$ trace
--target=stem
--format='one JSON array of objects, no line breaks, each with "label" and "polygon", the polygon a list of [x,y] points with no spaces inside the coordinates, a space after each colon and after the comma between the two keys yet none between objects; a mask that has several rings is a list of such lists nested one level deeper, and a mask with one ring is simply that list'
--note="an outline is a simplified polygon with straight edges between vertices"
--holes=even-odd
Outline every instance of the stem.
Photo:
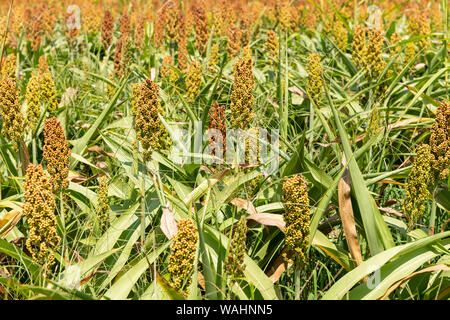
[{"label": "stem", "polygon": [[433,235],[435,230],[436,211],[437,209],[435,197],[436,188],[435,190],[434,188],[432,196],[433,195],[431,214],[430,217],[429,227],[430,231],[430,235]]}]

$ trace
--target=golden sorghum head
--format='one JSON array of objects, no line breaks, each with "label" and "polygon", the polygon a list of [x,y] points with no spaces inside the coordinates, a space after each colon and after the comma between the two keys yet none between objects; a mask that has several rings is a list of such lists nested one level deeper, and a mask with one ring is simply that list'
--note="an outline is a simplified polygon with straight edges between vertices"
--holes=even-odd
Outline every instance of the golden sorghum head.
[{"label": "golden sorghum head", "polygon": [[231,121],[233,128],[246,130],[253,119],[254,116],[253,111],[254,95],[253,97],[254,79],[252,65],[252,59],[247,59],[241,58],[234,64],[234,79],[230,106],[232,118]]},{"label": "golden sorghum head", "polygon": [[15,76],[16,70],[16,55],[14,54],[9,54],[3,59],[2,60],[0,67],[0,79],[9,78],[13,79],[14,81],[16,78],[16,74]]},{"label": "golden sorghum head", "polygon": [[249,44],[250,40],[251,32],[251,23],[248,14],[242,14],[240,20],[240,38],[241,46],[245,47]]},{"label": "golden sorghum head", "polygon": [[193,265],[197,248],[198,236],[198,230],[194,223],[191,219],[183,219],[178,222],[178,233],[172,238],[171,251],[168,269],[171,278],[171,282],[174,288],[187,294],[188,294],[188,288],[191,282],[191,278],[190,276],[193,270]]},{"label": "golden sorghum head", "polygon": [[161,79],[168,79],[171,84],[177,80],[177,73],[172,69],[173,67],[173,60],[172,55],[168,54],[163,58],[160,71],[160,75]]},{"label": "golden sorghum head", "polygon": [[419,146],[416,151],[417,155],[412,168],[408,176],[405,199],[403,205],[403,210],[409,221],[409,228],[412,228],[414,225],[423,214],[425,210],[425,200],[431,196],[428,190],[428,186],[430,183],[432,178],[431,169],[432,156],[431,151],[431,146],[424,144]]},{"label": "golden sorghum head", "polygon": [[208,25],[205,10],[202,5],[197,5],[195,9],[195,18],[196,16],[195,26],[196,38],[195,45],[200,54],[203,55],[205,54],[208,40],[209,39],[208,30]]},{"label": "golden sorghum head", "polygon": [[[410,19],[408,24],[409,30],[411,36],[420,36],[427,35],[431,33],[430,21],[425,11],[421,15],[417,9]],[[426,49],[430,46],[430,42],[428,37],[419,40],[420,47]]]},{"label": "golden sorghum head", "polygon": [[89,2],[84,2],[83,5],[82,9],[81,9],[83,13],[82,18],[82,26],[83,32],[85,32],[93,34],[97,34],[97,33],[101,28],[102,20],[100,12],[101,12],[99,7],[95,6],[93,3]]},{"label": "golden sorghum head", "polygon": [[368,41],[368,45],[365,58],[366,65],[366,69],[370,75],[370,78],[376,79],[380,76],[386,65],[386,62],[382,58],[382,48],[384,40],[384,37],[381,30],[374,29],[369,31]]},{"label": "golden sorghum head", "polygon": [[431,128],[431,133],[430,142],[431,150],[434,156],[432,163],[433,168],[437,177],[442,180],[446,179],[450,172],[450,101],[443,101],[437,109],[435,122]]},{"label": "golden sorghum head", "polygon": [[69,183],[68,179],[70,160],[71,150],[69,149],[69,145],[60,122],[54,117],[44,120],[44,136],[43,157],[47,164],[47,170],[50,175],[50,180],[53,186],[54,192],[58,192],[68,187]]},{"label": "golden sorghum head", "polygon": [[334,24],[333,36],[333,40],[337,47],[341,49],[342,51],[346,52],[348,41],[347,29],[345,27],[343,23],[339,18]]},{"label": "golden sorghum head", "polygon": [[214,133],[209,136],[209,146],[212,154],[216,154],[216,149],[218,153],[220,148],[223,154],[225,154],[226,146],[226,123],[225,106],[219,106],[217,102],[215,102],[209,111],[209,122],[208,129],[218,130],[222,134],[222,138],[221,145],[217,140],[216,142],[217,137]]},{"label": "golden sorghum head", "polygon": [[135,87],[137,92],[133,93],[138,95],[133,98],[135,105],[134,109],[135,115],[135,129],[137,138],[141,143],[144,150],[144,157],[148,159],[152,152],[150,151],[168,148],[170,144],[167,131],[159,118],[158,114],[163,115],[163,110],[159,101],[159,86],[150,79],[148,79],[140,85],[140,90],[138,91],[139,87]]},{"label": "golden sorghum head", "polygon": [[208,64],[208,69],[212,72],[214,71],[217,66],[219,62],[219,47],[217,43],[216,43],[212,45],[209,59]]},{"label": "golden sorghum head", "polygon": [[109,213],[110,209],[108,195],[108,179],[106,176],[102,176],[99,180],[99,184],[97,193],[98,199],[97,217],[99,224],[99,228],[101,232],[105,231],[109,225]]},{"label": "golden sorghum head", "polygon": [[232,233],[232,238],[229,247],[229,251],[225,261],[224,270],[226,274],[232,277],[232,281],[243,277],[246,266],[244,262],[244,259],[246,251],[246,244],[247,222],[246,216],[242,215],[236,227]]},{"label": "golden sorghum head", "polygon": [[319,55],[315,53],[309,55],[306,70],[308,74],[308,78],[307,83],[306,90],[311,100],[313,100],[316,105],[319,105],[321,101],[321,97],[323,89],[322,74],[322,69],[321,60]]},{"label": "golden sorghum head", "polygon": [[298,8],[296,6],[292,6],[291,8],[290,6],[290,30],[293,32],[297,32],[299,29],[299,18],[300,20],[299,12]]},{"label": "golden sorghum head", "polygon": [[134,40],[135,46],[138,51],[141,51],[144,46],[145,34],[145,26],[146,20],[145,15],[141,14],[137,16],[137,22],[135,26],[134,35]]},{"label": "golden sorghum head", "polygon": [[413,42],[409,42],[406,47],[405,50],[405,62],[408,63],[413,59],[416,54],[416,48]]},{"label": "golden sorghum head", "polygon": [[[390,40],[390,45],[392,46],[398,44],[402,39],[402,38],[399,33],[395,32],[391,35]],[[401,51],[402,47],[398,45],[389,49],[392,55],[396,55]]]},{"label": "golden sorghum head", "polygon": [[119,39],[116,45],[114,56],[114,72],[116,76],[122,76],[124,72],[124,70],[122,62],[123,53],[124,41],[121,39]]},{"label": "golden sorghum head", "polygon": [[26,171],[24,187],[25,191],[25,200],[23,208],[24,215],[27,217],[27,225],[28,231],[26,243],[27,248],[32,255],[34,261],[44,266],[44,273],[47,273],[48,269],[54,264],[54,255],[52,251],[56,249],[60,241],[60,237],[58,236],[56,227],[57,223],[54,212],[55,208],[55,200],[52,191],[52,186],[50,181],[43,169],[41,165],[36,165],[30,164]]},{"label": "golden sorghum head", "polygon": [[47,104],[47,110],[50,112],[54,112],[56,111],[58,107],[58,103],[56,95],[56,91],[52,76],[49,72],[46,72],[39,77],[40,83],[40,96],[43,101]]},{"label": "golden sorghum head", "polygon": [[33,74],[30,78],[27,85],[26,90],[26,95],[25,93],[26,98],[27,110],[26,108],[27,121],[30,128],[33,129],[37,123],[39,119],[41,113],[40,106],[40,87],[39,78],[37,75]]},{"label": "golden sorghum head", "polygon": [[154,44],[156,48],[160,47],[164,40],[164,29],[166,18],[165,14],[165,10],[160,10],[157,17],[157,21],[155,22],[154,31]]},{"label": "golden sorghum head", "polygon": [[19,102],[19,98],[17,89],[16,84],[14,80],[10,78],[5,78],[0,81],[0,107],[1,113],[3,120],[2,131],[2,135],[7,139],[14,143],[14,147],[17,151],[18,144],[17,144],[21,137],[24,127],[24,118],[21,112],[21,108]]},{"label": "golden sorghum head", "polygon": [[366,36],[367,28],[358,25],[354,27],[353,39],[352,44],[352,58],[355,64],[361,67],[365,67],[365,59],[367,51],[366,40]]},{"label": "golden sorghum head", "polygon": [[278,11],[278,21],[280,28],[281,31],[289,31],[290,25],[290,19],[291,21],[289,2],[289,1],[284,0],[286,1],[280,1],[280,3]]},{"label": "golden sorghum head", "polygon": [[279,43],[278,38],[276,34],[273,30],[269,30],[267,33],[267,38],[266,45],[268,53],[269,59],[270,64],[274,64],[278,59],[279,51]]},{"label": "golden sorghum head", "polygon": [[175,39],[177,35],[177,22],[178,10],[177,6],[173,1],[169,0],[164,4],[165,6],[166,24],[165,22],[166,33],[167,37],[171,40],[175,40]]},{"label": "golden sorghum head", "polygon": [[240,50],[241,46],[240,36],[240,32],[239,28],[235,25],[234,24],[230,24],[228,28],[227,37],[227,50],[228,58],[231,59],[237,56]]},{"label": "golden sorghum head", "polygon": [[113,17],[110,11],[109,10],[105,10],[102,22],[101,31],[101,36],[102,42],[105,48],[107,48],[110,46],[112,39],[112,34],[114,26],[114,22]]},{"label": "golden sorghum head", "polygon": [[45,57],[45,55],[43,55],[39,57],[38,62],[38,72],[39,74],[50,73],[49,67],[47,61]]},{"label": "golden sorghum head", "polygon": [[33,12],[34,11],[38,11],[33,13],[32,13],[30,8],[30,11],[27,11],[27,15],[31,16],[30,17],[30,21],[29,22],[30,24],[28,28],[27,38],[31,43],[31,47],[33,51],[37,51],[40,45],[42,40],[43,28],[42,15],[39,9],[34,8]]},{"label": "golden sorghum head", "polygon": [[130,18],[127,14],[123,14],[119,21],[120,25],[120,39],[122,39],[126,42],[129,38],[131,29],[131,23]]},{"label": "golden sorghum head", "polygon": [[186,86],[187,90],[186,94],[188,98],[192,101],[196,98],[200,91],[200,87],[202,83],[201,75],[201,67],[199,62],[195,61],[194,61],[190,64],[186,80]]},{"label": "golden sorghum head", "polygon": [[220,8],[213,8],[213,21],[214,33],[219,36],[223,34],[223,32],[224,18],[222,17]]},{"label": "golden sorghum head", "polygon": [[288,261],[291,263],[295,263],[302,264],[307,260],[305,255],[308,247],[310,231],[310,226],[311,214],[309,206],[309,202],[307,186],[307,182],[303,179],[302,175],[297,175],[286,179],[286,180],[283,184],[283,202],[285,210],[283,214],[283,219],[286,225],[285,230],[285,241],[287,249],[293,252],[294,261]]},{"label": "golden sorghum head", "polygon": [[176,40],[179,46],[180,44],[180,42],[186,42],[186,19],[182,11],[180,11],[178,16],[177,19],[176,32],[177,30]]}]

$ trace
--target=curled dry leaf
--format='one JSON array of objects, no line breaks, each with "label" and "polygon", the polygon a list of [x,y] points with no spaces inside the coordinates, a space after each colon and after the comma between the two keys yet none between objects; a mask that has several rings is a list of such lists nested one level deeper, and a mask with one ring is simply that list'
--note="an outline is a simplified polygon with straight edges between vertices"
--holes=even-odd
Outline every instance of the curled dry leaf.
[{"label": "curled dry leaf", "polygon": [[257,214],[257,211],[252,202],[246,199],[238,198],[234,198],[234,199],[230,201],[230,203],[249,212],[251,214]]},{"label": "curled dry leaf", "polygon": [[298,95],[303,98],[306,98],[306,95],[302,90],[295,86],[293,86],[288,88],[289,91]]},{"label": "curled dry leaf", "polygon": [[175,218],[174,214],[170,208],[168,202],[165,207],[164,206],[163,211],[161,219],[160,227],[163,232],[169,240],[174,236],[175,236],[178,231],[178,227]]},{"label": "curled dry leaf", "polygon": [[99,147],[99,146],[96,145],[89,148],[88,147],[88,151],[97,153],[105,156],[114,158],[116,157],[114,153],[107,152]]},{"label": "curled dry leaf", "polygon": [[247,219],[256,221],[257,222],[263,225],[268,226],[275,226],[279,228],[283,233],[285,228],[285,223],[283,219],[282,215],[278,214],[264,213],[257,213],[251,215],[247,217]]}]

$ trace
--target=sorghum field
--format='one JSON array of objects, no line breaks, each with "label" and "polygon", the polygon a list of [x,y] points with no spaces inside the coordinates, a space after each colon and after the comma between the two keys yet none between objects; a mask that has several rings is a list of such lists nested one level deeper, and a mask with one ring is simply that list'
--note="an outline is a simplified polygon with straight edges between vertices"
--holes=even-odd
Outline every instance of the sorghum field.
[{"label": "sorghum field", "polygon": [[5,299],[132,299],[314,300],[329,299],[449,300],[450,296],[450,124],[449,3],[445,0],[400,1],[390,0],[263,0],[104,1],[0,0],[0,298]]}]

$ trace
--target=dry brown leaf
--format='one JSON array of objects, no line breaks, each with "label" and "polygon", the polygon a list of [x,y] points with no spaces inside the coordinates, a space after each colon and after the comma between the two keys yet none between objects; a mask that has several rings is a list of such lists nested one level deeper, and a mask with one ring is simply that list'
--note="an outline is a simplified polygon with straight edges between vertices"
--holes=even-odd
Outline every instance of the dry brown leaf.
[{"label": "dry brown leaf", "polygon": [[93,152],[109,157],[115,158],[117,156],[113,153],[107,152],[99,147],[99,146],[96,145],[89,148],[88,147],[88,151]]},{"label": "dry brown leaf", "polygon": [[[350,184],[350,177],[348,169],[346,169],[343,176],[340,180],[338,185],[338,189],[339,211],[347,243],[352,257],[356,263],[357,266],[362,263],[362,258],[359,240],[357,234],[350,194],[351,190]],[[345,166],[346,162],[344,154],[342,160],[342,165]]]},{"label": "dry brown leaf", "polygon": [[285,223],[283,219],[282,215],[278,214],[264,213],[257,213],[251,215],[247,217],[247,219],[256,221],[257,222],[263,225],[268,226],[275,226],[279,228],[283,233],[285,228]]},{"label": "dry brown leaf", "polygon": [[405,217],[403,214],[392,208],[388,208],[378,207],[379,210],[385,212],[389,214],[393,214],[394,215],[402,218]]},{"label": "dry brown leaf", "polygon": [[288,258],[291,258],[291,255],[287,249],[288,248],[284,248],[280,254],[274,262],[269,268],[267,275],[272,282],[275,283],[280,278],[284,271],[285,271],[291,267],[292,265],[287,263],[284,258],[282,254],[286,254]]},{"label": "dry brown leaf", "polygon": [[162,216],[161,218],[160,227],[163,232],[169,240],[174,236],[175,236],[178,231],[178,227],[175,218],[174,214],[170,208],[168,202],[165,207],[164,206]]},{"label": "dry brown leaf", "polygon": [[306,95],[302,90],[295,86],[293,86],[288,88],[289,91],[298,95],[303,98],[306,98]]},{"label": "dry brown leaf", "polygon": [[230,203],[249,212],[251,214],[257,214],[257,211],[252,202],[246,199],[238,198],[234,198],[234,199],[230,201]]}]

